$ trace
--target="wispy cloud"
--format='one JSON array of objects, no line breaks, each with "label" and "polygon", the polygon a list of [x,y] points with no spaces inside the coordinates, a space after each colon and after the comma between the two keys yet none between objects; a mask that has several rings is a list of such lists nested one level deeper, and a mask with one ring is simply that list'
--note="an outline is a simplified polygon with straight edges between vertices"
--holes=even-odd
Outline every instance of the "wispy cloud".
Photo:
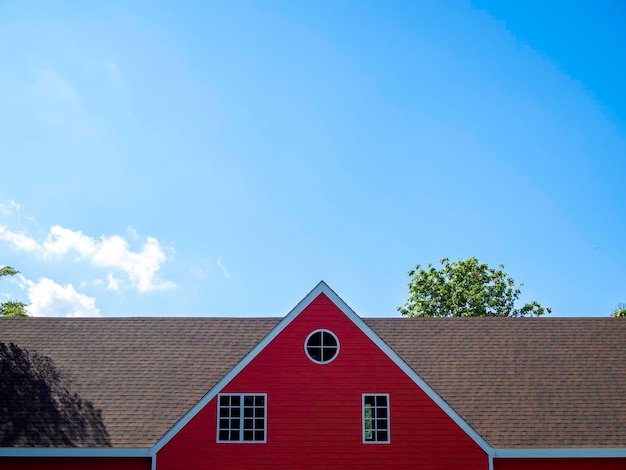
[{"label": "wispy cloud", "polygon": [[[55,225],[50,230],[45,240],[41,243],[24,233],[11,231],[5,226],[0,226],[0,240],[10,243],[16,250],[31,252],[39,255],[46,260],[59,259],[71,254],[75,254],[75,262],[85,261],[98,268],[105,268],[126,274],[129,284],[140,292],[145,292],[169,289],[176,287],[173,282],[161,280],[158,275],[163,263],[167,260],[166,252],[156,238],[148,237],[139,251],[132,251],[129,247],[127,240],[117,234],[109,237],[102,236],[98,239],[85,235],[80,231],[76,231]],[[120,288],[120,280],[110,272],[107,285],[108,289],[116,290]]]},{"label": "wispy cloud", "polygon": [[119,68],[115,62],[109,59],[103,60],[103,64],[113,84],[116,88],[120,88],[121,80],[120,72]]},{"label": "wispy cloud", "polygon": [[19,114],[28,118],[35,128],[46,134],[50,133],[56,136],[62,135],[74,139],[85,139],[92,141],[102,136],[107,127],[99,116],[90,112],[81,98],[79,80],[66,72],[47,66],[33,69],[20,76],[19,83],[15,85],[14,95],[11,99],[11,107]]},{"label": "wispy cloud", "polygon": [[223,259],[221,256],[217,258],[216,265],[221,271],[225,278],[230,278],[230,274],[228,269],[226,265],[224,264]]},{"label": "wispy cloud", "polygon": [[99,309],[95,306],[95,297],[90,297],[84,294],[77,292],[71,284],[64,285],[59,285],[52,280],[47,278],[41,278],[36,282],[31,281],[20,275],[22,283],[27,287],[29,303],[27,310],[31,316],[64,317],[89,317],[100,316]]},{"label": "wispy cloud", "polygon": [[22,207],[22,205],[12,200],[10,200],[8,204],[4,204],[0,203],[0,214],[8,216],[20,211]]},{"label": "wispy cloud", "polygon": [[38,71],[37,78],[40,93],[39,97],[48,101],[65,103],[73,108],[80,108],[80,102],[78,94],[73,86],[58,72],[52,69],[46,68]]}]

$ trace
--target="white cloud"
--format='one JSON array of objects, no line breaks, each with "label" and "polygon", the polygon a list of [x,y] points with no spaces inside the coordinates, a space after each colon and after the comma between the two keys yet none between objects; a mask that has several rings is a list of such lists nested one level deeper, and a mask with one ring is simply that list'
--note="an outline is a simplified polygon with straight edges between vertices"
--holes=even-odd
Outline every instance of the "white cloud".
[{"label": "white cloud", "polygon": [[37,251],[39,247],[37,242],[30,237],[22,233],[13,232],[8,230],[5,226],[0,226],[0,240],[6,241],[10,243],[19,250],[24,251]]},{"label": "white cloud", "polygon": [[22,281],[26,284],[28,291],[29,304],[27,310],[31,316],[35,316],[58,317],[62,316],[71,317],[89,317],[100,316],[100,313],[95,304],[95,298],[77,292],[71,284],[63,286],[56,283],[52,280],[47,278],[41,278],[35,283],[22,277]]},{"label": "white cloud", "polygon": [[223,260],[221,256],[217,258],[216,264],[221,271],[225,278],[230,278],[230,274],[227,267],[223,262]]},{"label": "white cloud", "polygon": [[80,257],[85,258],[89,258],[97,251],[96,242],[93,238],[83,235],[81,231],[74,231],[55,225],[51,229],[42,247],[42,254],[46,257],[62,256],[73,250],[77,252]]},{"label": "white cloud", "polygon": [[110,273],[107,277],[107,285],[106,289],[108,290],[112,290],[116,291],[119,290],[119,285],[120,281],[111,274]]},{"label": "white cloud", "polygon": [[[9,242],[17,249],[22,251],[35,252],[45,259],[61,258],[72,253],[77,254],[76,261],[86,261],[95,267],[113,269],[125,273],[131,286],[142,292],[170,289],[176,287],[175,283],[160,280],[157,273],[167,258],[166,253],[156,238],[148,237],[146,242],[137,253],[129,248],[127,241],[117,234],[109,237],[101,236],[99,240],[84,234],[80,231],[75,231],[56,225],[50,229],[45,241],[41,244],[24,234],[10,231],[4,226],[0,226],[0,239]],[[109,275],[107,288],[115,290],[120,289],[120,280]]]}]

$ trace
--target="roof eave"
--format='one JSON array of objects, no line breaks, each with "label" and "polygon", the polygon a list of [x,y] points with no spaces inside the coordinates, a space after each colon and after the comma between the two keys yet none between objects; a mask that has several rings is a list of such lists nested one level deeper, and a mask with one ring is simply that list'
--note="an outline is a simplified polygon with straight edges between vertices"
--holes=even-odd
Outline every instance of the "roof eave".
[{"label": "roof eave", "polygon": [[151,448],[63,448],[33,447],[29,448],[5,447],[0,447],[0,457],[76,457],[93,458],[106,457],[147,458],[151,457]]},{"label": "roof eave", "polygon": [[494,458],[626,458],[626,448],[547,448],[539,449],[494,449]]}]

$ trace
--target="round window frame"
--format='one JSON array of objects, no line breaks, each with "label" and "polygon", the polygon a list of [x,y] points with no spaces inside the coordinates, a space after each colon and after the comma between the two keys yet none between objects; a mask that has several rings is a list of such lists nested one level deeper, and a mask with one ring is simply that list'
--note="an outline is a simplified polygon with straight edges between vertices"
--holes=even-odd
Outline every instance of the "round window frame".
[{"label": "round window frame", "polygon": [[[331,331],[327,329],[316,329],[310,333],[307,337],[304,342],[304,351],[307,357],[311,361],[316,364],[323,365],[329,364],[335,360],[339,354],[340,350],[340,342],[336,334]],[[308,347],[308,343],[311,337],[317,333],[321,333],[323,339],[323,333],[327,333],[331,335],[335,340],[337,344],[335,353],[332,358],[326,361],[319,361],[315,359],[309,354]]]}]

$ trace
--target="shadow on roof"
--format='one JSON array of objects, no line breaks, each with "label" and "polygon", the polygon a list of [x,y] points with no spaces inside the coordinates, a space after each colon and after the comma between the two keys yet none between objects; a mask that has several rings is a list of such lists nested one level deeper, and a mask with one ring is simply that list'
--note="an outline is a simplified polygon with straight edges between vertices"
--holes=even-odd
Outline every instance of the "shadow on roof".
[{"label": "shadow on roof", "polygon": [[110,439],[99,410],[95,409],[91,402],[83,399],[72,389],[70,381],[63,376],[49,357],[23,349],[12,343],[7,344],[0,342],[0,431],[0,447],[110,447]]}]

